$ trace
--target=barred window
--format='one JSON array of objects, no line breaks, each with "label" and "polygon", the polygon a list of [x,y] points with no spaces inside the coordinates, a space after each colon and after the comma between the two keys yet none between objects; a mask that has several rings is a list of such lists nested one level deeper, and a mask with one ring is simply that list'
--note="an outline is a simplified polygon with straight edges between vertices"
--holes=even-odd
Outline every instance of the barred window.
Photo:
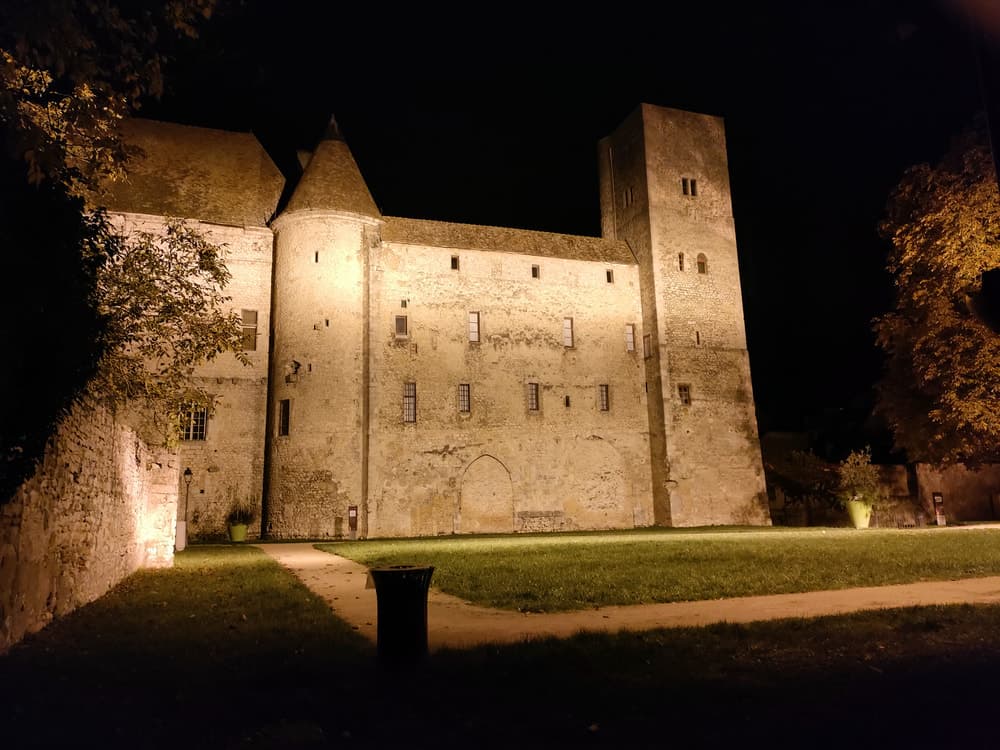
[{"label": "barred window", "polygon": [[408,317],[405,315],[397,315],[395,318],[395,338],[407,338],[409,333],[408,328]]},{"label": "barred window", "polygon": [[630,352],[635,350],[635,328],[634,324],[625,324],[625,341],[626,351]]},{"label": "barred window", "polygon": [[278,430],[278,436],[288,436],[290,427],[290,399],[284,399],[279,401]]},{"label": "barred window", "polygon": [[192,403],[181,416],[182,441],[202,441],[206,440],[207,417],[207,408]]},{"label": "barred window", "polygon": [[527,384],[527,407],[529,411],[539,411],[539,384],[533,382]]},{"label": "barred window", "polygon": [[598,393],[599,409],[602,411],[609,411],[609,384],[600,384],[598,387]]},{"label": "barred window", "polygon": [[686,406],[691,404],[691,389],[689,384],[678,384],[678,396],[681,403]]},{"label": "barred window", "polygon": [[416,386],[415,382],[404,383],[403,398],[403,422],[416,423]]},{"label": "barred window", "polygon": [[564,318],[563,325],[563,339],[564,347],[570,348],[574,346],[573,318]]},{"label": "barred window", "polygon": [[247,351],[256,351],[257,345],[257,330],[258,314],[256,310],[247,310],[245,309],[241,311],[242,337],[242,350]]},{"label": "barred window", "polygon": [[703,254],[699,254],[697,257],[697,270],[699,274],[707,274],[707,257]]},{"label": "barred window", "polygon": [[464,413],[471,413],[471,395],[470,384],[463,384],[458,384],[458,411]]},{"label": "barred window", "polygon": [[470,311],[468,317],[468,329],[469,341],[472,343],[478,343],[480,340],[480,313]]}]

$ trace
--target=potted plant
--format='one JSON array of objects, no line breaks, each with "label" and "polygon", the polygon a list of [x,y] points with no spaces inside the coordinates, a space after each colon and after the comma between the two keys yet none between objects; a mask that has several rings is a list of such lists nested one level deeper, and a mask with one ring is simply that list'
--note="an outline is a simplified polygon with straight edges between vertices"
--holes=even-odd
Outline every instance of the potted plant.
[{"label": "potted plant", "polygon": [[883,497],[884,492],[877,468],[871,462],[870,448],[866,447],[863,451],[853,451],[838,465],[838,498],[850,517],[853,526],[859,529],[868,528],[873,510]]},{"label": "potted plant", "polygon": [[226,519],[229,529],[230,538],[232,542],[245,542],[247,537],[247,530],[249,525],[253,523],[256,518],[256,512],[253,506],[249,503],[235,503],[230,509],[227,515]]}]

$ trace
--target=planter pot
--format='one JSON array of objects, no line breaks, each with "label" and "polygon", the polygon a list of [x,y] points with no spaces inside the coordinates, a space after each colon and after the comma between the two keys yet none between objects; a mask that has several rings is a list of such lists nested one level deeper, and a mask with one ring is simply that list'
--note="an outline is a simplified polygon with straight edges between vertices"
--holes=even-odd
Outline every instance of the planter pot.
[{"label": "planter pot", "polygon": [[245,542],[247,538],[247,534],[248,526],[245,524],[234,524],[229,526],[229,534],[232,542]]},{"label": "planter pot", "polygon": [[872,505],[863,501],[855,500],[850,500],[846,502],[847,510],[854,528],[859,529],[865,529],[869,527],[872,511]]}]

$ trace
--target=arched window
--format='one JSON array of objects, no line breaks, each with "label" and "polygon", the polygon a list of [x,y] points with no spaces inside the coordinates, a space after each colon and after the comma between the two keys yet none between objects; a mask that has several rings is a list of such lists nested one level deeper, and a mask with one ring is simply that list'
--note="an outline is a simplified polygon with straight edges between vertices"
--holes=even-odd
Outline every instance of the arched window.
[{"label": "arched window", "polygon": [[699,274],[707,274],[707,257],[703,254],[700,253],[697,257],[697,270]]}]

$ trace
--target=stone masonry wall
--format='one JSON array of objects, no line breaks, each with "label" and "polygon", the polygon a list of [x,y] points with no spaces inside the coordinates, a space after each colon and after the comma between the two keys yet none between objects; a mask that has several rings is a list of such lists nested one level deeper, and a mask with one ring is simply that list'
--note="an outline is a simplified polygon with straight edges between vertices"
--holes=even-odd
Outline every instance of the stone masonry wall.
[{"label": "stone masonry wall", "polygon": [[53,619],[103,595],[114,585],[138,568],[172,565],[176,516],[178,460],[166,451],[152,452],[132,429],[99,406],[75,407],[51,438],[37,471],[0,510],[0,652]]}]

